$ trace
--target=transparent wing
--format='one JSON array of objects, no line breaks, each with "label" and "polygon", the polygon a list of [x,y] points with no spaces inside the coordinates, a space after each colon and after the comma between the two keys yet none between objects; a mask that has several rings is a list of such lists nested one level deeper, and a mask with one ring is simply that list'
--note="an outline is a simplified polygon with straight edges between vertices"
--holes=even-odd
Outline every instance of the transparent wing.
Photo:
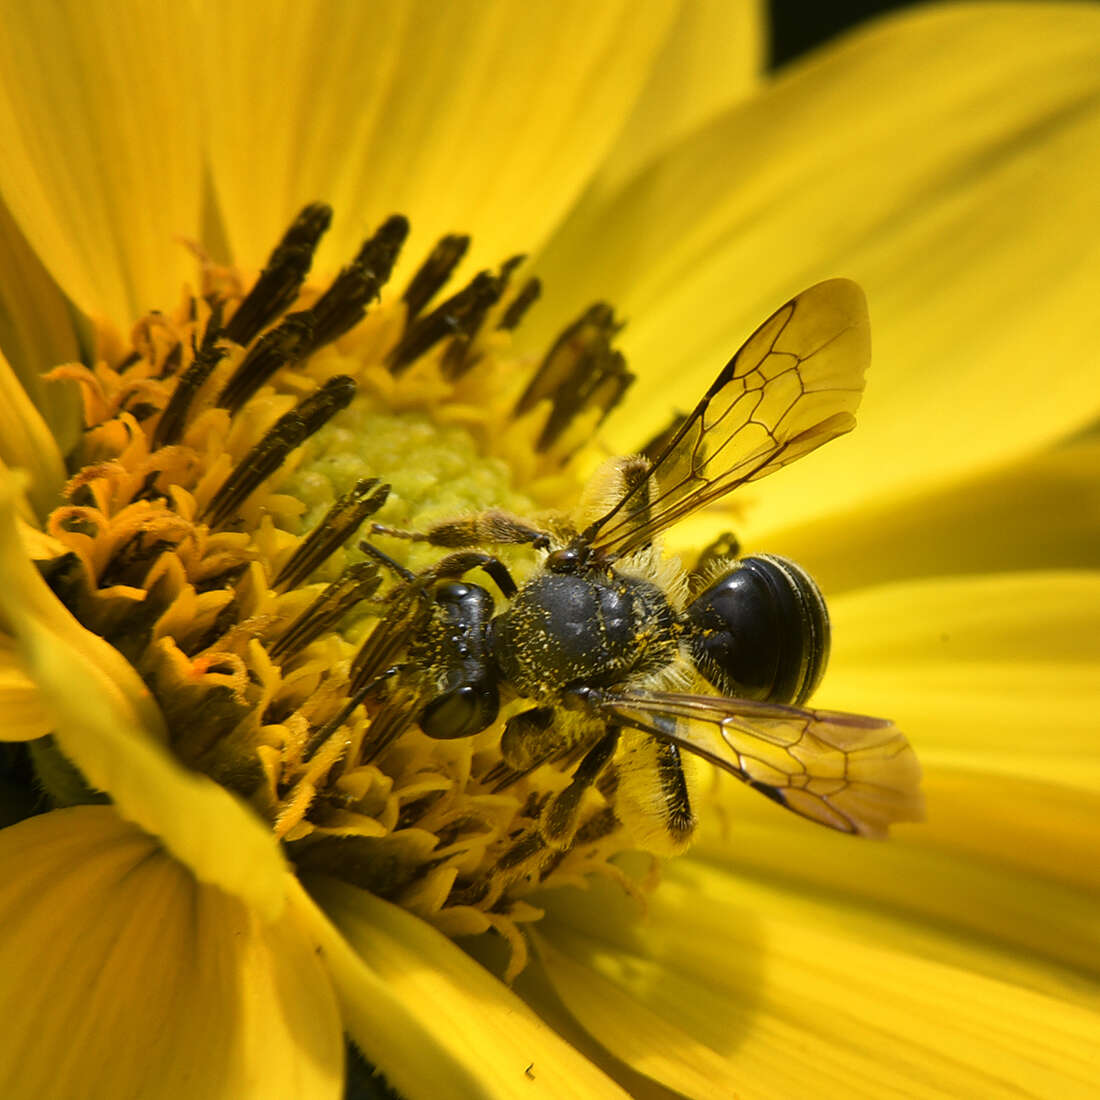
[{"label": "transparent wing", "polygon": [[869,326],[863,291],[852,281],[837,279],[817,284],[784,305],[760,326],[733,357],[652,464],[647,477],[634,485],[616,506],[585,530],[585,540],[608,561],[649,543],[654,535],[743,484],[771,473],[853,427],[870,357]]},{"label": "transparent wing", "polygon": [[641,729],[711,762],[797,814],[843,832],[874,837],[885,836],[891,823],[920,820],[923,816],[919,761],[903,734],[888,720],[825,710],[814,710],[714,696],[667,693],[609,693],[599,696],[599,711],[624,725]]}]

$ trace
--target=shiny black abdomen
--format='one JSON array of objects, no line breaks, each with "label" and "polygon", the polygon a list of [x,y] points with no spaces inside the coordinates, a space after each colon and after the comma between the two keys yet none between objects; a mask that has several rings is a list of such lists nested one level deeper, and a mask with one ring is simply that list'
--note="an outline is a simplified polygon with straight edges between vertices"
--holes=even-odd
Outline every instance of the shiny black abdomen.
[{"label": "shiny black abdomen", "polygon": [[830,641],[829,620],[824,600],[811,578],[795,563],[775,555],[758,555],[738,561],[693,601],[683,616],[689,631],[689,642],[696,667],[721,693],[751,700],[800,705],[808,699],[821,680],[828,660]]},{"label": "shiny black abdomen", "polygon": [[675,616],[661,590],[649,582],[616,574],[542,572],[522,587],[506,609],[493,620],[490,632],[493,655],[501,673],[523,696],[551,702],[563,689],[575,686],[607,687],[664,666],[674,658],[678,648]]}]

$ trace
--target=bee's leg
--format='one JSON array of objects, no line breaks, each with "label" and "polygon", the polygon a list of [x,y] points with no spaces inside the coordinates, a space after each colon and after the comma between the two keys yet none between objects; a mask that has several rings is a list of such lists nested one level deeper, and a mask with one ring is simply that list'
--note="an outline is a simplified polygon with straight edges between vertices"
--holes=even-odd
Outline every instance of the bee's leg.
[{"label": "bee's leg", "polygon": [[690,843],[696,826],[696,819],[693,807],[693,772],[686,770],[679,746],[658,740],[647,733],[627,731],[617,761],[618,786],[615,795],[616,810],[640,848],[658,855],[671,855],[684,851]]},{"label": "bee's leg", "polygon": [[540,831],[547,844],[558,849],[568,849],[576,832],[581,801],[586,790],[596,782],[614,754],[619,741],[620,728],[612,725],[607,731],[585,755],[576,769],[569,785],[552,799],[543,814],[540,824]]},{"label": "bee's leg", "polygon": [[448,555],[421,573],[414,574],[368,541],[362,539],[359,548],[394,572],[404,581],[417,584],[419,588],[426,591],[434,581],[456,578],[475,568],[481,568],[495,582],[506,599],[510,599],[518,591],[515,582],[505,564],[491,555],[477,551],[463,551]]},{"label": "bee's leg", "polygon": [[537,549],[548,549],[551,541],[548,533],[502,511],[489,510],[475,515],[446,520],[432,525],[424,531],[410,531],[375,523],[371,525],[372,533],[427,543],[438,547],[458,548],[497,544],[530,545]]},{"label": "bee's leg", "polygon": [[483,559],[478,566],[495,582],[505,599],[510,599],[517,594],[518,588],[510,572],[503,562],[496,558],[489,555],[481,555]]},{"label": "bee's leg", "polygon": [[499,559],[483,552],[470,550],[449,554],[420,575],[430,581],[460,577],[472,569],[480,568],[495,582],[506,599],[510,599],[517,593],[517,586],[508,569]]},{"label": "bee's leg", "polygon": [[533,707],[510,718],[506,723],[500,746],[504,764],[515,772],[525,774],[545,761],[556,750],[562,748],[562,739],[553,729],[555,713],[552,707]]}]

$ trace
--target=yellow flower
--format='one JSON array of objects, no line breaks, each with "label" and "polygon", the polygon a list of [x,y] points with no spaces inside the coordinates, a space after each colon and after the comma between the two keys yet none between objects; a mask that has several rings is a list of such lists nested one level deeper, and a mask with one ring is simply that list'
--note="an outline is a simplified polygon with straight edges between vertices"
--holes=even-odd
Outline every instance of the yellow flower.
[{"label": "yellow flower", "polygon": [[[9,3],[0,22],[0,270],[1,450],[5,468],[0,513],[0,737],[30,742],[39,774],[60,806],[0,829],[0,1078],[5,1096],[332,1097],[344,1088],[344,1033],[405,1097],[512,1095],[1087,1095],[1095,1081],[1098,1044],[1097,921],[1100,473],[1100,392],[1091,329],[1100,259],[1095,180],[1100,134],[1100,16],[1079,5],[954,5],[879,24],[765,83],[754,75],[760,31],[747,4],[310,4],[52,6]],[[171,646],[224,611],[224,586],[180,588],[157,645],[126,652],[151,591],[125,576],[85,591],[62,568],[103,545],[85,525],[114,512],[100,494],[121,484],[140,503],[138,473],[175,477],[184,447],[142,469],[141,404],[163,392],[119,369],[129,333],[162,368],[179,333],[200,335],[211,305],[179,306],[181,287],[233,289],[233,273],[207,263],[200,287],[184,240],[253,271],[298,208],[321,198],[338,212],[315,266],[322,283],[394,209],[412,222],[394,287],[444,233],[471,232],[471,272],[529,250],[545,293],[515,337],[534,350],[596,298],[630,319],[618,340],[638,378],[628,402],[599,431],[610,453],[629,452],[696,399],[743,336],[790,294],[833,274],[857,278],[870,297],[876,356],[856,432],[675,533],[696,548],[732,525],[751,548],[789,554],[816,575],[830,599],[835,653],[819,702],[897,719],[924,762],[929,820],[878,846],[819,830],[733,784],[720,784],[704,835],[686,856],[666,862],[644,918],[620,884],[591,878],[522,900],[496,926],[510,936],[538,902],[532,962],[509,989],[493,936],[463,939],[478,963],[416,913],[334,877],[297,879],[284,853],[311,820],[282,780],[286,745],[271,744],[250,806],[236,795],[252,782],[194,749],[213,719],[175,726],[162,703],[225,677],[213,707],[267,690],[260,655],[231,668],[175,662]],[[484,410],[446,387],[436,432],[468,432],[483,454],[510,455],[529,507],[563,495],[563,478],[485,427]],[[210,544],[247,573],[255,546],[277,558],[291,536],[272,522],[247,547],[229,530]],[[258,428],[241,417],[227,436],[212,415],[202,462],[247,451]],[[81,432],[71,391],[41,376],[81,354],[93,369],[76,368],[93,431]],[[386,300],[338,353],[388,346]],[[68,487],[65,457],[99,447],[101,465]],[[255,406],[264,428],[286,409],[294,379]],[[180,472],[175,516],[214,493]],[[276,519],[296,515],[289,491],[263,498]],[[494,474],[471,495],[501,493],[508,466]],[[248,594],[258,618],[286,608]],[[316,661],[346,659],[334,635]],[[413,384],[389,393],[416,406]]]}]

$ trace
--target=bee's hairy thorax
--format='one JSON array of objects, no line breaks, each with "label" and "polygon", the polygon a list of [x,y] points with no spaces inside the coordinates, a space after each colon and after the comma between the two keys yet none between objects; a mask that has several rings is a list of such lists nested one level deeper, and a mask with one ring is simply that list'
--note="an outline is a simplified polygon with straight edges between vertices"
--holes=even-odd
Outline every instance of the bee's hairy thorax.
[{"label": "bee's hairy thorax", "polygon": [[562,690],[575,685],[608,686],[646,677],[675,663],[680,649],[678,620],[664,593],[653,583],[614,571],[586,570],[576,573],[542,572],[522,587],[509,606],[493,620],[491,645],[497,665],[519,694],[547,703],[560,701]]}]

